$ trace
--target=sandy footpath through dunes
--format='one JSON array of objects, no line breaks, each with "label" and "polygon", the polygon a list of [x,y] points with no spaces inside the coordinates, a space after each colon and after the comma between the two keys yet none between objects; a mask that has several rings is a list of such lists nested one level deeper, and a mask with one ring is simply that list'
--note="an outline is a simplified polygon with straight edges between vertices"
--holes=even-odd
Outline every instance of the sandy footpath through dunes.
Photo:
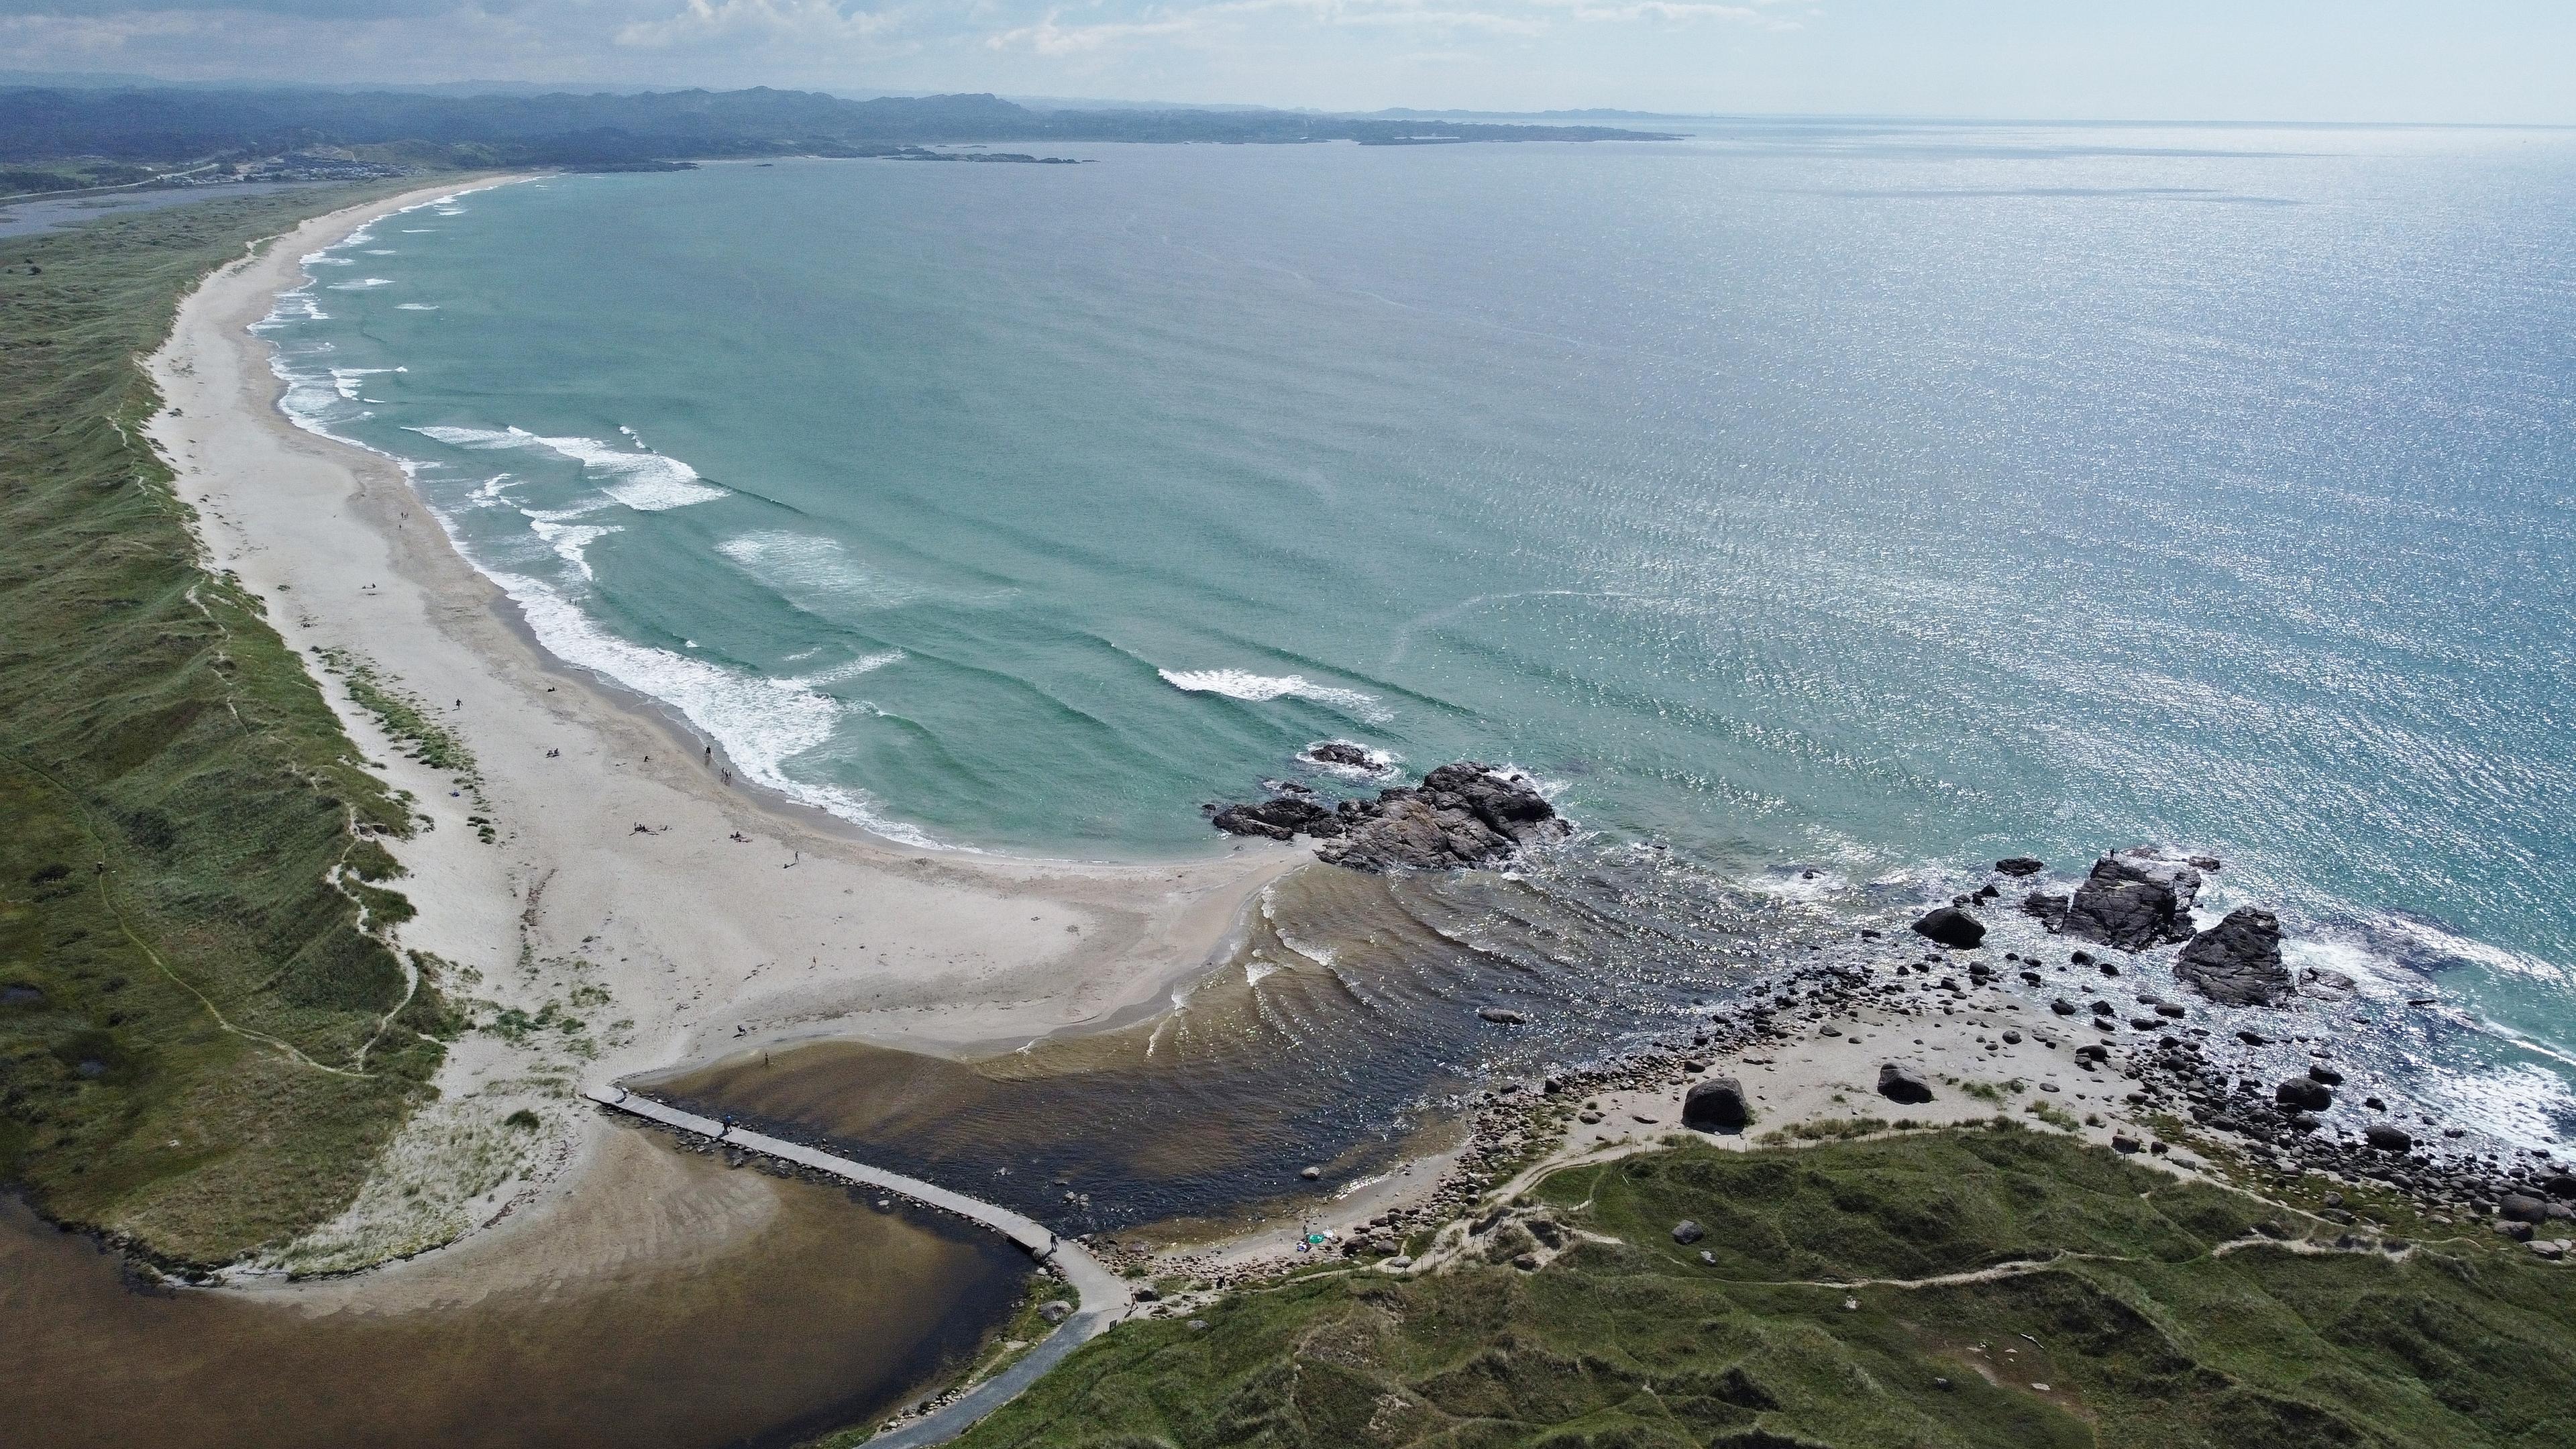
[{"label": "sandy footpath through dunes", "polygon": [[[610,1133],[573,1095],[581,1085],[758,1042],[828,1034],[941,1052],[993,1047],[1139,1015],[1212,957],[1260,887],[1306,858],[1285,846],[1250,845],[1202,860],[1147,866],[1088,865],[923,852],[880,842],[823,815],[722,782],[698,738],[655,707],[551,660],[527,637],[509,600],[462,559],[388,459],[299,430],[280,413],[268,346],[247,329],[303,278],[298,259],[388,212],[457,190],[449,185],[318,217],[209,279],[181,306],[170,341],[148,364],[168,406],[148,430],[175,468],[213,569],[234,571],[322,682],[364,757],[416,800],[430,827],[395,847],[418,918],[400,927],[400,944],[455,964],[447,990],[485,1022],[514,1007],[537,1027],[469,1033],[450,1049],[438,1105],[418,1116],[347,1216],[277,1256],[273,1266],[331,1270],[415,1252],[501,1221],[525,1239],[592,1166],[634,1172],[634,1154],[603,1151]],[[441,774],[408,757],[321,663],[324,652],[365,662],[470,748],[478,778]],[[542,1119],[536,1132],[502,1125],[523,1107]],[[593,1236],[566,1233],[558,1246],[577,1255]]]}]

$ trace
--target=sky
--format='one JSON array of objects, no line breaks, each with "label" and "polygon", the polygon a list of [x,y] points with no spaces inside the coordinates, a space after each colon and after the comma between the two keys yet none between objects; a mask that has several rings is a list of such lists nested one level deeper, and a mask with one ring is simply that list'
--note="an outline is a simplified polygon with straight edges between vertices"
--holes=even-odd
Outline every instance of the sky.
[{"label": "sky", "polygon": [[1703,113],[1814,113],[2033,118],[2576,123],[2576,0],[1694,0],[579,0],[0,0],[0,64],[19,70],[118,72],[176,79],[359,82],[514,81],[586,87],[769,85],[857,94],[962,91],[1366,110],[1387,106],[1504,110],[1599,107]]}]

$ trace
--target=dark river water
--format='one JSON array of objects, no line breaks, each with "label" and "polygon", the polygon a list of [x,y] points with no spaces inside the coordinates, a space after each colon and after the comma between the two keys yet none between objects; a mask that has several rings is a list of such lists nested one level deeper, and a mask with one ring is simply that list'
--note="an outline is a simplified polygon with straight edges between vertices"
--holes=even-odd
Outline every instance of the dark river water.
[{"label": "dark river water", "polygon": [[[658,1137],[640,1145],[678,1159],[678,1171],[654,1174],[655,1205],[684,1233],[700,1200],[775,1192],[765,1225],[712,1252],[684,1243],[667,1259],[648,1254],[587,1277],[531,1283],[463,1301],[392,1312],[348,1305],[318,1312],[257,1296],[138,1287],[90,1240],[50,1228],[13,1200],[0,1204],[0,1442],[21,1449],[185,1444],[194,1449],[400,1449],[561,1449],[565,1446],[785,1446],[867,1419],[905,1400],[965,1358],[1016,1303],[1029,1264],[997,1236],[930,1218],[878,1212],[836,1190],[793,1181],[739,1182],[718,1163],[672,1152]],[[549,1252],[548,1240],[531,1233],[513,1246],[531,1255]]]}]

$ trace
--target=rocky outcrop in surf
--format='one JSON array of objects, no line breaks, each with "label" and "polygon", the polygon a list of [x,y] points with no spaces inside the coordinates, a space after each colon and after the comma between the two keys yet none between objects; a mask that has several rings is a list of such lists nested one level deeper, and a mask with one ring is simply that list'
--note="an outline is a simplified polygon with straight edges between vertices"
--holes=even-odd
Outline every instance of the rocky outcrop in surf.
[{"label": "rocky outcrop in surf", "polygon": [[2215,1001],[2235,1006],[2276,1004],[2291,995],[2294,983],[2282,959],[2280,924],[2272,912],[2251,906],[2235,909],[2214,927],[2193,937],[2176,957],[2176,977]]},{"label": "rocky outcrop in surf", "polygon": [[1331,808],[1300,794],[1281,794],[1257,804],[1227,806],[1212,813],[1212,824],[1225,832],[1284,840],[1303,835],[1319,839],[1318,859],[1374,873],[1395,869],[1451,869],[1491,865],[1534,843],[1562,838],[1572,829],[1526,777],[1470,761],[1444,765],[1430,772],[1418,786],[1388,788],[1372,799],[1346,800]]},{"label": "rocky outcrop in surf", "polygon": [[2201,871],[2189,862],[2163,859],[2153,848],[2139,847],[2097,859],[2086,881],[2075,891],[2057,928],[2061,933],[2130,951],[2191,939],[2190,911],[2202,883]]}]

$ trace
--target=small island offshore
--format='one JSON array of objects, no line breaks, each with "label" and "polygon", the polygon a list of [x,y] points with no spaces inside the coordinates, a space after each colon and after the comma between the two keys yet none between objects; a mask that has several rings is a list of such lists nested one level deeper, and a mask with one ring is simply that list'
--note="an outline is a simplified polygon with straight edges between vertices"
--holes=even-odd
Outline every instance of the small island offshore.
[{"label": "small island offshore", "polygon": [[[1176,786],[1208,796],[1186,852],[992,849],[928,835],[793,770],[817,678],[720,667],[676,607],[638,644],[527,581],[597,578],[652,527],[693,507],[777,507],[768,478],[501,419],[404,423],[483,471],[339,432],[396,407],[394,368],[293,353],[288,328],[367,298],[443,223],[578,177],[670,186],[821,158],[1026,164],[881,169],[966,185],[1079,183],[1117,170],[1123,145],[1368,146],[1367,164],[1442,158],[1379,148],[1520,146],[1688,158],[1661,119],[1042,108],[979,95],[857,100],[779,90],[451,96],[393,90],[0,89],[0,143],[28,228],[0,246],[0,1152],[0,1317],[14,1346],[0,1412],[29,1446],[147,1443],[179,1421],[210,1445],[1548,1446],[2553,1445],[2576,1442],[2576,1156],[2441,1104],[2436,1048],[2472,1032],[2471,1013],[2341,969],[2275,864],[2139,824],[2068,853],[1982,823],[1902,870],[1748,846],[1723,870],[1586,795],[1583,760],[1532,753],[1453,693],[1149,664],[1147,642],[1110,641],[1154,702],[1217,707],[1241,771]],[[1401,757],[1383,699],[1487,733],[1491,748]],[[1041,595],[1044,570],[995,566],[960,611],[981,620]],[[556,465],[622,508],[528,504],[511,492]],[[457,521],[468,507],[527,519],[520,553],[498,554]],[[411,322],[507,310],[461,290],[409,303]],[[933,591],[831,575],[890,613]],[[836,683],[899,667],[917,643],[863,655]],[[1074,697],[1075,736],[1111,706]]]}]

